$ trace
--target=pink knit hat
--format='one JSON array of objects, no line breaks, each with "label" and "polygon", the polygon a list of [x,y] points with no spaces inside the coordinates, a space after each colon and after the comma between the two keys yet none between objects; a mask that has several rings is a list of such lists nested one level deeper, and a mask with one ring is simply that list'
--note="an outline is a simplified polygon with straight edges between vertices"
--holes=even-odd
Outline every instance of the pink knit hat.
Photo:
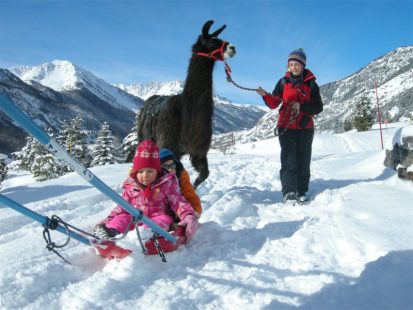
[{"label": "pink knit hat", "polygon": [[156,170],[160,173],[161,171],[161,167],[159,155],[159,148],[157,144],[150,140],[145,140],[138,145],[133,161],[133,166],[131,174],[136,174],[137,171],[144,168],[152,168]]}]

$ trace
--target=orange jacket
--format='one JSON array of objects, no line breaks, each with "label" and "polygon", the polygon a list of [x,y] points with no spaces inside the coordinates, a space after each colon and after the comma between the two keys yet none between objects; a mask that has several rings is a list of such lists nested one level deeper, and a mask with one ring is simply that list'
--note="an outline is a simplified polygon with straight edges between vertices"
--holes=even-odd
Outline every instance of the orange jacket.
[{"label": "orange jacket", "polygon": [[201,215],[202,211],[201,201],[195,190],[192,185],[190,179],[190,177],[186,169],[183,169],[180,176],[180,188],[183,195],[186,199],[192,206],[195,211],[200,215]]}]

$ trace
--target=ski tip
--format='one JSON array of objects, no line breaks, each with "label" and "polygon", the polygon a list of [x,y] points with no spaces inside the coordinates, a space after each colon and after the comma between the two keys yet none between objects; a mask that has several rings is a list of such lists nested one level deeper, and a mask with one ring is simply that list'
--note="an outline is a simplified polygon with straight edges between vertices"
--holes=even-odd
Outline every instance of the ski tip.
[{"label": "ski tip", "polygon": [[132,252],[131,250],[122,248],[111,241],[100,241],[99,243],[97,242],[92,243],[96,253],[96,254],[110,260],[113,259],[121,259],[126,257],[130,255]]}]

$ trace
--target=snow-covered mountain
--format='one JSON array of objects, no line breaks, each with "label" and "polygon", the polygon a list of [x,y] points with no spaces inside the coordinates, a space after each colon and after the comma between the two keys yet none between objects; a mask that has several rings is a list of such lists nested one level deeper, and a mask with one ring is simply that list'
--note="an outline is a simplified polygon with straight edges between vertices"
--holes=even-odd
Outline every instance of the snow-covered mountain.
[{"label": "snow-covered mountain", "polygon": [[366,95],[371,99],[372,105],[376,108],[377,104],[375,84],[377,83],[377,92],[382,115],[390,121],[398,121],[402,118],[413,118],[413,46],[407,46],[398,48],[379,58],[373,61],[365,67],[350,76],[338,81],[326,84],[320,87],[321,94],[325,104],[324,111],[319,116],[317,121],[319,129],[324,130],[332,130],[336,132],[343,132],[343,121],[353,113],[356,100],[362,95]]},{"label": "snow-covered mountain", "polygon": [[126,92],[115,87],[94,75],[88,71],[68,61],[55,60],[49,63],[46,63],[39,66],[32,67],[24,66],[11,68],[10,71],[28,84],[37,83],[52,89],[58,92],[65,92],[86,89],[102,100],[116,107],[122,107],[136,111],[141,107],[141,102],[136,100],[136,96],[132,97]]},{"label": "snow-covered mountain", "polygon": [[[84,128],[91,132],[92,136],[100,129],[102,124],[106,121],[110,124],[111,129],[115,136],[122,138],[128,134],[133,126],[136,111],[143,105],[143,100],[119,89],[114,87],[84,70],[67,62],[56,61],[50,64],[32,68],[22,67],[11,69],[15,73],[21,75],[24,81],[7,69],[0,69],[0,90],[7,95],[42,128],[51,127],[58,130],[64,120],[69,120],[81,114],[84,121]],[[2,133],[0,137],[0,152],[9,153],[19,149],[25,144],[24,137],[28,135],[0,111],[0,120],[2,127]]]},{"label": "snow-covered mountain", "polygon": [[129,85],[121,84],[114,85],[117,87],[133,95],[145,100],[154,95],[175,95],[181,93],[183,89],[184,85],[184,81],[171,81],[167,82],[153,82],[146,84],[133,84]]},{"label": "snow-covered mountain", "polygon": [[[234,103],[228,99],[215,94],[213,97],[214,103],[213,132],[217,134],[248,129],[252,128],[265,113],[265,109],[261,106],[247,105],[243,105]],[[116,86],[134,95],[146,100],[153,95],[175,95],[180,93],[183,91],[184,81],[172,81],[168,82],[154,82],[147,84],[137,84],[127,85],[121,84]]]}]

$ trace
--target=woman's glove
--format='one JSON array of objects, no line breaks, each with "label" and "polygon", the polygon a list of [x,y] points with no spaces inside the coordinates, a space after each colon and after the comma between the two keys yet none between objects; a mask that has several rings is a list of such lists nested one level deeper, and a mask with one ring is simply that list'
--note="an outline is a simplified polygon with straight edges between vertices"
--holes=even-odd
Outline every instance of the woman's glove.
[{"label": "woman's glove", "polygon": [[263,88],[259,87],[260,88],[256,89],[256,91],[258,94],[262,96],[266,96],[268,94]]},{"label": "woman's glove", "polygon": [[177,225],[186,226],[185,235],[187,239],[191,238],[195,233],[198,227],[198,222],[195,216],[191,214],[189,214]]},{"label": "woman's glove", "polygon": [[293,102],[292,101],[291,106],[292,111],[298,115],[298,114],[300,110],[300,103],[298,102]]}]

